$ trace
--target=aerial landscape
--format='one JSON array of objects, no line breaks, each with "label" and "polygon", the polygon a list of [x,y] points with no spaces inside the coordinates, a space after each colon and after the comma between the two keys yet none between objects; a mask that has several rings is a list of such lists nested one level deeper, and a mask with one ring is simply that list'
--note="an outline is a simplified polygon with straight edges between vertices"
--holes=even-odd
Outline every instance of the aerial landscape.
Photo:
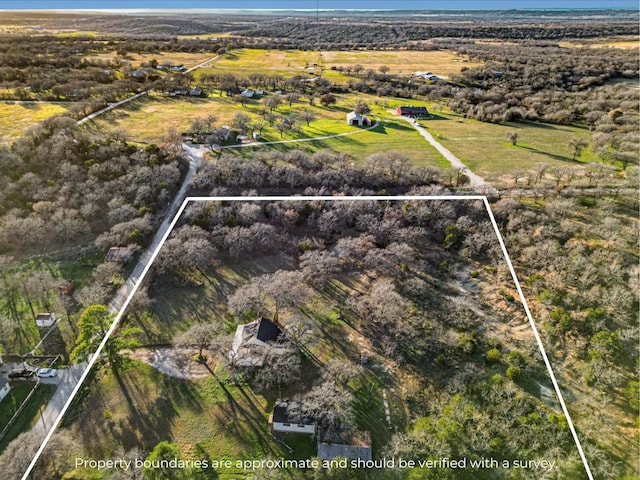
[{"label": "aerial landscape", "polygon": [[117,2],[85,4],[28,1],[0,11],[0,480],[218,479],[225,480],[636,479],[640,473],[639,293],[640,65],[637,5],[622,3],[604,9],[585,3],[564,8],[497,2],[491,11],[471,1],[440,11],[402,0],[391,10],[387,2],[273,1],[271,6],[242,0],[232,9],[213,10],[204,2]]}]

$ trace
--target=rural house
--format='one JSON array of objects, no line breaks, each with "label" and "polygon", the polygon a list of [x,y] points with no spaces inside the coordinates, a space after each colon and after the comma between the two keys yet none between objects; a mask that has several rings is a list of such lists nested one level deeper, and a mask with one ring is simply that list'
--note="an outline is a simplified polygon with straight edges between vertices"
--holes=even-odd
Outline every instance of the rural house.
[{"label": "rural house", "polygon": [[405,116],[413,118],[423,118],[429,115],[428,111],[426,107],[412,106],[399,106],[396,111],[398,115]]},{"label": "rural house", "polygon": [[238,325],[229,355],[230,362],[240,366],[248,366],[261,367],[264,363],[267,354],[283,354],[285,350],[277,345],[280,340],[283,332],[277,325],[263,317],[261,317],[250,323],[242,325]]},{"label": "rural house", "polygon": [[36,324],[38,327],[45,328],[53,326],[56,322],[56,317],[55,313],[41,313],[36,316]]},{"label": "rural house", "polygon": [[9,394],[10,390],[10,386],[8,380],[4,377],[0,377],[0,401],[1,401]]},{"label": "rural house", "polygon": [[306,416],[301,411],[301,403],[299,402],[278,400],[275,404],[272,414],[270,415],[269,422],[274,433],[295,433],[315,435],[315,420]]},{"label": "rural house", "polygon": [[348,125],[355,126],[368,126],[372,124],[369,118],[354,111],[347,114],[347,121]]},{"label": "rural house", "polygon": [[329,439],[326,438],[318,444],[318,457],[323,460],[330,460],[340,456],[348,459],[368,461],[372,460],[371,437],[370,432],[359,431],[355,431],[352,435]]}]

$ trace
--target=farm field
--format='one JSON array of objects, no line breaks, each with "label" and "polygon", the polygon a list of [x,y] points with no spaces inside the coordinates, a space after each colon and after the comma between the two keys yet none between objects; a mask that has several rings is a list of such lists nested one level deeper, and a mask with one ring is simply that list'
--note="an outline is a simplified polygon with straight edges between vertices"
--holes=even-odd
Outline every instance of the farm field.
[{"label": "farm field", "polygon": [[68,109],[65,105],[59,104],[40,102],[42,103],[8,103],[0,102],[0,144],[7,144],[21,135],[30,127],[43,120],[52,116],[65,113]]},{"label": "farm field", "polygon": [[239,76],[255,73],[287,76],[302,75],[309,76],[321,73],[324,77],[334,82],[342,83],[360,77],[348,75],[332,70],[331,67],[352,67],[359,63],[365,70],[372,69],[376,71],[383,65],[389,68],[388,75],[408,75],[415,71],[430,71],[437,75],[445,77],[450,74],[459,72],[464,67],[477,66],[481,64],[472,62],[449,51],[382,51],[378,52],[356,51],[321,51],[240,49],[227,54],[215,64],[215,67],[196,71],[196,79],[200,75],[214,73],[232,73]]}]

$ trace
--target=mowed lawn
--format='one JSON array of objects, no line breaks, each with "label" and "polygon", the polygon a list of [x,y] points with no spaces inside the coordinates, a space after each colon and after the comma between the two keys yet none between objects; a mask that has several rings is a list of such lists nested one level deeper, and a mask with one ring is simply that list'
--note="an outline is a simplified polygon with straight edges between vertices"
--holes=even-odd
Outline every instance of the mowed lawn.
[{"label": "mowed lawn", "polygon": [[[302,121],[300,132],[286,132],[282,134],[273,126],[265,125],[261,137],[261,142],[315,138],[350,132],[355,134],[320,140],[228,149],[229,152],[247,156],[258,150],[273,149],[284,151],[299,149],[311,152],[326,150],[349,153],[354,162],[360,162],[373,153],[395,150],[408,156],[415,165],[431,165],[444,168],[448,165],[436,151],[408,124],[393,117],[385,107],[375,105],[376,97],[348,94],[336,95],[338,103],[329,107],[319,105],[311,106],[307,102],[299,101],[290,106],[286,102],[273,112],[276,116],[283,116],[309,111],[317,118],[308,125]],[[213,115],[217,118],[216,126],[231,125],[235,114],[242,112],[258,123],[262,118],[261,113],[263,106],[259,100],[252,100],[244,107],[228,97],[215,94],[207,98],[170,98],[158,96],[146,96],[105,114],[86,124],[86,129],[101,132],[117,129],[124,131],[130,140],[143,143],[162,143],[170,127],[185,133],[194,119]],[[367,102],[372,108],[371,120],[380,119],[380,126],[370,131],[347,125],[346,115],[358,99]],[[389,107],[403,103],[399,101],[389,103]]]},{"label": "mowed lawn", "polygon": [[8,103],[0,102],[0,143],[9,143],[24,133],[28,128],[49,117],[56,115],[65,113],[68,109],[66,105],[50,103]]},{"label": "mowed lawn", "polygon": [[[79,410],[73,412],[74,419],[72,428],[88,454],[107,458],[115,453],[120,445],[126,450],[142,445],[148,453],[159,442],[165,440],[179,444],[186,457],[195,459],[207,457],[211,460],[243,460],[257,458],[290,456],[283,445],[273,440],[269,431],[268,414],[276,398],[254,394],[246,385],[235,385],[230,381],[228,373],[219,369],[209,377],[197,380],[189,380],[170,377],[143,363],[135,362],[134,367],[127,372],[116,376],[107,367],[101,371]],[[222,479],[243,478],[247,472],[233,468],[218,470]]]},{"label": "mowed lawn", "polygon": [[[526,172],[543,163],[550,167],[583,169],[586,163],[597,160],[587,147],[574,162],[572,150],[569,145],[570,140],[576,137],[583,138],[588,142],[590,138],[589,130],[577,127],[530,122],[516,122],[504,124],[496,124],[467,119],[455,114],[435,112],[433,119],[428,119],[421,122],[434,137],[438,141],[455,155],[473,171],[488,181],[513,183],[509,176],[513,172]],[[507,132],[516,132],[520,135],[515,147],[506,138]]]}]

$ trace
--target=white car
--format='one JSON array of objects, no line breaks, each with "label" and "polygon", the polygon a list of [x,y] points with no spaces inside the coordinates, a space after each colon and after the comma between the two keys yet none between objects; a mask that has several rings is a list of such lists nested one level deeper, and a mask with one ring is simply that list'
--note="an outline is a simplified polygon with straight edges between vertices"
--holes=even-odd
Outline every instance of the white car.
[{"label": "white car", "polygon": [[37,369],[36,373],[38,377],[53,377],[57,376],[57,370],[52,368],[41,368]]}]

